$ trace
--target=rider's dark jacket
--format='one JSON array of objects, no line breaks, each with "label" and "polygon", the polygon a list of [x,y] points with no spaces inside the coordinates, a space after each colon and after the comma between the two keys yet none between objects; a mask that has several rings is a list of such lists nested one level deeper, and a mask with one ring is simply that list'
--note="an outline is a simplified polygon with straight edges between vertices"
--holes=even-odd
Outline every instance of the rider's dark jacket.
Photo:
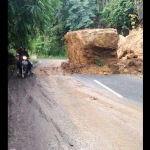
[{"label": "rider's dark jacket", "polygon": [[19,56],[19,60],[21,60],[23,55],[29,57],[29,55],[27,51],[18,51],[17,53]]}]

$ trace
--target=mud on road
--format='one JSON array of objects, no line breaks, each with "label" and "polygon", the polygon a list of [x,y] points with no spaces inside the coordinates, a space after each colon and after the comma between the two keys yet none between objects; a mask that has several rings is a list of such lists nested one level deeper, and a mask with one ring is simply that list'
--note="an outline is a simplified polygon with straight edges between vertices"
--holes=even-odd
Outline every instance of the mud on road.
[{"label": "mud on road", "polygon": [[68,61],[61,59],[43,59],[36,64],[33,70],[34,74],[23,79],[17,76],[16,71],[10,78],[8,84],[8,150],[143,150],[143,119],[142,108],[120,101],[106,95],[102,91],[84,85],[80,82],[76,80],[71,76],[64,73],[60,67],[61,62]]}]

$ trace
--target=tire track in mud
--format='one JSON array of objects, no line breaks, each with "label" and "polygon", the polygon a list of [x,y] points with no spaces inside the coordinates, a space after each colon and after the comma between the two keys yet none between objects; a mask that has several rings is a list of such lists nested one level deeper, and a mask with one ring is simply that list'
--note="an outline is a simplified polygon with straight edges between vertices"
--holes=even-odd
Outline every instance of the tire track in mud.
[{"label": "tire track in mud", "polygon": [[[27,102],[29,102],[27,95],[29,91],[31,86],[34,86],[34,81],[29,83],[31,83],[31,85],[29,87],[27,83],[33,80],[30,80],[30,77],[24,79],[20,78],[14,75],[11,79],[10,83],[10,87],[12,87],[11,96],[11,101],[16,105],[12,105],[14,106],[10,108],[9,115],[10,113],[12,117],[10,118],[9,116],[9,124],[12,130],[13,130],[12,137],[10,140],[13,142],[9,143],[9,147],[11,147],[12,144],[14,147],[14,148],[22,150],[24,149],[38,149],[39,146],[37,146],[33,143],[32,143],[30,148],[29,147],[30,143],[28,139],[31,139],[31,137],[33,138],[32,134],[30,136],[30,132],[33,130],[29,129],[32,127],[34,132],[35,131],[33,127],[35,125],[31,124],[30,124],[28,119],[27,118],[27,117],[31,117],[32,113],[27,104]],[[33,101],[32,97],[30,96],[29,95],[30,101],[30,102]],[[13,95],[16,95],[17,92],[17,97]],[[34,148],[31,146],[34,145]],[[15,78],[17,77],[17,79]]]},{"label": "tire track in mud", "polygon": [[[12,77],[9,81],[9,87],[11,87],[11,101],[12,101],[14,105],[11,108],[10,106],[10,110],[9,114],[13,117],[9,118],[9,124],[11,127],[13,131],[11,139],[9,139],[9,147],[10,149],[12,144],[12,149],[14,145],[14,148],[22,150],[25,146],[25,144],[28,145],[28,142],[25,142],[27,137],[27,139],[31,136],[26,136],[28,135],[28,131],[30,128],[30,126],[27,126],[26,121],[25,123],[27,116],[25,115],[29,112],[26,112],[26,108],[28,108],[24,106],[26,106],[27,94],[28,90],[26,86],[27,78],[23,79],[18,76],[17,76],[16,72],[15,72]],[[25,130],[26,134],[24,134],[24,132]]]},{"label": "tire track in mud", "polygon": [[[72,149],[76,150],[77,149],[75,145],[71,143],[75,143],[76,139],[74,139],[69,133],[69,135],[63,131],[65,130],[61,128],[63,127],[61,126],[67,127],[69,123],[70,125],[70,122],[71,124],[70,128],[69,130],[72,130],[71,132],[71,134],[74,134],[72,133],[76,131],[73,131],[74,129],[71,129],[74,127],[71,127],[72,125],[73,124],[69,121],[71,120],[68,120],[68,116],[66,116],[66,112],[63,111],[65,111],[64,108],[62,108],[58,102],[61,97],[58,93],[57,96],[57,98],[55,97],[50,98],[52,99],[47,99],[50,103],[51,101],[53,105],[54,103],[53,109],[52,109],[54,112],[55,113],[51,112],[53,117],[49,116],[49,119],[59,134],[59,136],[62,138],[61,141],[59,137],[59,142],[64,145],[65,143],[73,148],[69,148],[69,150]],[[38,84],[37,84],[40,88],[41,93],[40,94],[47,98],[48,96],[51,97],[51,96],[48,95],[52,95],[55,94],[53,93],[58,91],[54,91],[53,92],[52,86],[49,86],[48,88],[47,83],[49,84],[52,83],[53,86],[55,86],[53,80],[52,82],[53,78],[50,82],[45,82],[45,84],[43,80],[41,81],[38,77]],[[62,122],[61,120],[61,125],[60,125],[59,121],[60,123],[60,119],[61,117],[64,121]],[[47,89],[51,89],[51,91],[50,91]],[[63,124],[66,122],[66,123],[64,126]],[[55,114],[57,115],[55,118]],[[70,142],[67,141],[72,141]],[[71,139],[73,138],[73,140]],[[82,143],[81,141],[80,143]],[[85,145],[84,147],[86,147]],[[44,102],[45,104],[45,101]],[[75,147],[72,147],[73,146]]]},{"label": "tire track in mud", "polygon": [[[50,95],[55,93],[48,90],[43,86],[42,81],[36,74],[33,79],[33,77],[28,77],[24,79],[17,77],[14,73],[14,76],[10,79],[9,86],[10,92],[9,99],[15,105],[10,105],[10,109],[9,113],[11,117],[9,117],[9,129],[11,133],[11,137],[10,135],[8,145],[9,149],[13,148],[17,150],[42,150],[53,149],[53,145],[55,142],[55,148],[63,150],[75,150],[80,148],[75,145],[73,141],[75,141],[72,136],[73,132],[73,126],[71,130],[71,135],[66,133],[61,127],[65,122],[64,127],[68,128],[72,125],[63,109]],[[70,123],[69,127],[67,124]],[[62,118],[62,120],[59,119]],[[49,86],[44,86],[47,87]]]}]

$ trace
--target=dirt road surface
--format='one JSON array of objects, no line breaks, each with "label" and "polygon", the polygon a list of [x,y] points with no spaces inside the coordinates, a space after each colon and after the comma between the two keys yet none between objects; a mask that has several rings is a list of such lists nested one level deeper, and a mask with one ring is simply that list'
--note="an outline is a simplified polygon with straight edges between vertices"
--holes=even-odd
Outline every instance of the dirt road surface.
[{"label": "dirt road surface", "polygon": [[101,90],[92,88],[84,85],[70,76],[61,71],[60,64],[67,60],[59,59],[43,59],[37,64],[33,70],[34,74],[27,77],[24,80],[17,76],[16,71],[10,78],[8,84],[8,150],[143,150],[143,109],[124,102],[114,98],[104,93]]}]

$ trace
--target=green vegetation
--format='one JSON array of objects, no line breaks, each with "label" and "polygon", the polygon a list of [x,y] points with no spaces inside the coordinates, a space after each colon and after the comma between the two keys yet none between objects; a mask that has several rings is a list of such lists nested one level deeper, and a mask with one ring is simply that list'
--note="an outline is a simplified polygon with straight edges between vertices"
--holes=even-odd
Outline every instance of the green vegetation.
[{"label": "green vegetation", "polygon": [[104,66],[104,63],[103,62],[99,62],[98,65],[102,67]]},{"label": "green vegetation", "polygon": [[8,47],[8,51],[14,55],[19,46],[25,46],[31,56],[35,54],[40,58],[52,58],[56,57],[60,58],[67,57],[66,47],[65,42],[64,35],[69,31],[73,31],[86,28],[116,28],[119,33],[125,36],[128,35],[128,31],[138,27],[139,21],[143,13],[143,1],[139,0],[49,0],[8,0],[8,40],[9,44]]},{"label": "green vegetation", "polygon": [[104,65],[104,63],[100,60],[94,60],[91,62],[101,67],[105,66]]},{"label": "green vegetation", "polygon": [[9,74],[16,68],[16,64],[17,60],[12,53],[14,52],[10,53],[8,53],[8,74]]},{"label": "green vegetation", "polygon": [[14,64],[10,64],[12,65],[8,65],[8,73],[13,72],[14,69],[16,69],[16,65]]},{"label": "green vegetation", "polygon": [[60,58],[66,58],[67,59],[68,58],[67,55],[59,56],[51,56],[45,55],[41,55],[37,57],[40,58],[52,58],[52,59],[56,58],[60,59],[58,58],[62,59]]},{"label": "green vegetation", "polygon": [[[103,25],[109,27],[115,28],[117,29],[119,34],[121,34],[125,36],[128,35],[130,29],[131,30],[133,27],[133,22],[137,27],[138,22],[138,18],[136,18],[136,22],[134,18],[135,18],[136,15],[135,14],[137,13],[135,9],[134,11],[134,1],[130,0],[112,0],[111,2],[107,3],[105,7],[101,12],[102,20],[101,20]],[[134,23],[133,21],[134,19]]]}]

